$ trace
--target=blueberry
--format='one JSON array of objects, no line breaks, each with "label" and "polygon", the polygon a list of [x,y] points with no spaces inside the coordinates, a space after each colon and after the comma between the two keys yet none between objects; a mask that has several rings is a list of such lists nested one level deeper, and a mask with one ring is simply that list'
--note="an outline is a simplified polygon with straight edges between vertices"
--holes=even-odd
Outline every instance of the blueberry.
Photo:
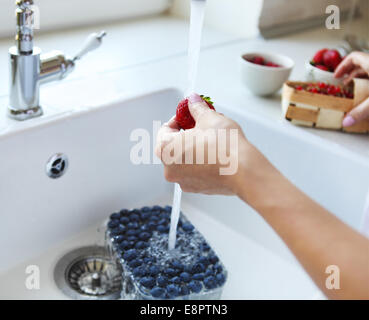
[{"label": "blueberry", "polygon": [[135,236],[130,236],[126,238],[128,239],[127,240],[134,243],[137,242],[138,238]]},{"label": "blueberry", "polygon": [[181,280],[184,282],[189,282],[191,279],[191,275],[187,272],[182,272],[180,275]]},{"label": "blueberry", "polygon": [[209,256],[209,260],[212,264],[216,264],[219,260],[219,258],[214,254],[213,254]]},{"label": "blueberry", "polygon": [[182,225],[182,229],[187,232],[190,232],[194,230],[194,226],[190,223],[183,223]]},{"label": "blueberry", "polygon": [[205,242],[201,244],[200,247],[202,251],[206,252],[210,250],[210,246]]},{"label": "blueberry", "polygon": [[113,241],[116,243],[120,243],[126,238],[122,235],[117,235],[113,237]]},{"label": "blueberry", "polygon": [[169,284],[166,288],[167,290],[167,294],[168,292],[169,297],[174,298],[178,296],[180,291],[180,289],[177,285],[173,284]]},{"label": "blueberry", "polygon": [[209,259],[207,257],[203,256],[198,259],[198,263],[202,263],[204,266],[208,266],[210,263]]},{"label": "blueberry", "polygon": [[140,214],[142,220],[147,220],[150,216],[151,215],[150,212],[141,212],[141,216]]},{"label": "blueberry", "polygon": [[177,276],[173,277],[171,280],[170,278],[170,282],[174,283],[175,284],[180,284],[181,282],[181,278]]},{"label": "blueberry", "polygon": [[219,285],[223,285],[224,284],[226,279],[225,278],[224,274],[221,273],[216,275],[216,280]]},{"label": "blueberry", "polygon": [[114,213],[110,215],[110,219],[112,220],[117,219],[117,221],[120,217],[120,213]]},{"label": "blueberry", "polygon": [[135,268],[134,268],[132,272],[135,277],[142,277],[148,274],[148,273],[145,267],[141,265],[142,266],[139,266]]},{"label": "blueberry", "polygon": [[127,225],[128,228],[133,229],[137,229],[138,227],[138,223],[136,222],[129,222]]},{"label": "blueberry", "polygon": [[142,259],[135,259],[131,260],[128,264],[131,268],[134,268],[139,266],[142,265],[143,261]]},{"label": "blueberry", "polygon": [[148,225],[149,224],[144,224],[140,226],[138,230],[142,232],[147,232],[151,231]]},{"label": "blueberry", "polygon": [[211,268],[208,268],[205,273],[204,276],[207,277],[214,275],[213,274],[213,272]]},{"label": "blueberry", "polygon": [[204,279],[204,284],[207,289],[212,289],[216,287],[217,283],[216,278],[214,276],[210,276]]},{"label": "blueberry", "polygon": [[152,257],[144,257],[143,260],[145,264],[148,264],[156,262],[154,261],[156,260]]},{"label": "blueberry", "polygon": [[144,249],[148,247],[148,243],[143,241],[139,241],[135,244],[135,248],[137,249],[141,249],[140,250]]},{"label": "blueberry", "polygon": [[194,274],[192,277],[193,280],[200,280],[200,281],[204,280],[204,273],[196,273],[198,274]]},{"label": "blueberry", "polygon": [[180,261],[176,260],[175,260],[171,262],[170,265],[172,267],[180,271],[183,271],[184,270],[184,266]]},{"label": "blueberry", "polygon": [[148,240],[151,236],[151,234],[147,232],[142,232],[139,234],[139,238],[142,240]]},{"label": "blueberry", "polygon": [[124,233],[125,232],[127,228],[122,224],[119,224],[117,228],[118,229],[120,233]]},{"label": "blueberry", "polygon": [[183,296],[185,296],[190,294],[190,290],[189,289],[186,285],[182,285],[180,288],[180,294]]},{"label": "blueberry", "polygon": [[168,233],[169,231],[169,226],[165,225],[161,225],[157,226],[156,230],[161,233]]},{"label": "blueberry", "polygon": [[140,284],[143,286],[147,288],[151,289],[155,286],[155,282],[156,282],[154,278],[152,277],[143,277],[142,279],[141,277]]},{"label": "blueberry", "polygon": [[150,210],[150,208],[146,206],[141,208],[141,212],[149,212]]},{"label": "blueberry", "polygon": [[176,276],[178,272],[174,269],[172,268],[168,268],[164,270],[164,273],[169,276]]},{"label": "blueberry", "polygon": [[202,285],[200,281],[192,280],[194,281],[192,281],[188,284],[188,288],[193,292],[195,293],[199,293],[202,289]]},{"label": "blueberry", "polygon": [[138,234],[140,232],[137,230],[133,229],[129,229],[126,233],[127,236],[134,236]]},{"label": "blueberry", "polygon": [[168,283],[168,278],[164,276],[160,275],[157,279],[157,281],[158,285],[162,287],[166,287]]},{"label": "blueberry", "polygon": [[133,249],[131,249],[127,251],[123,254],[123,258],[128,261],[130,261],[136,258],[138,254],[137,250]]},{"label": "blueberry", "polygon": [[128,214],[128,210],[126,209],[122,209],[121,211],[120,209],[120,214],[121,216],[126,215]]},{"label": "blueberry", "polygon": [[158,216],[153,215],[153,217],[152,215],[149,219],[150,222],[154,222],[154,223],[158,224],[159,219],[160,220]]},{"label": "blueberry", "polygon": [[115,220],[110,220],[108,224],[108,228],[111,229],[115,228],[119,225],[119,221]]},{"label": "blueberry", "polygon": [[162,209],[163,208],[157,205],[155,205],[154,207],[153,205],[152,211],[161,211]]},{"label": "blueberry", "polygon": [[217,273],[222,273],[223,269],[223,267],[218,263],[220,262],[216,263],[213,267],[213,270]]},{"label": "blueberry", "polygon": [[184,272],[191,274],[192,272],[192,266],[190,265],[186,265],[184,268]]},{"label": "blueberry", "polygon": [[126,249],[130,249],[132,248],[131,243],[127,240],[123,240],[119,245],[119,249],[123,251],[128,250]]},{"label": "blueberry", "polygon": [[158,221],[158,225],[162,225],[167,224],[167,220],[165,219],[161,219]]},{"label": "blueberry", "polygon": [[129,218],[125,216],[124,216],[120,218],[120,223],[124,224],[128,224],[129,220]]},{"label": "blueberry", "polygon": [[191,270],[192,273],[195,274],[205,272],[206,268],[205,267],[202,263],[197,263],[194,265],[193,266]]},{"label": "blueberry", "polygon": [[129,218],[130,220],[130,221],[134,222],[138,222],[140,220],[140,216],[138,214],[134,213],[135,214],[131,214]]},{"label": "blueberry", "polygon": [[165,206],[163,210],[168,213],[171,213],[172,209],[172,207],[167,205],[168,206]]},{"label": "blueberry", "polygon": [[110,235],[112,236],[116,236],[121,234],[120,230],[118,229],[120,228],[115,228],[110,230]]},{"label": "blueberry", "polygon": [[151,230],[157,229],[156,228],[157,224],[155,222],[151,221],[150,220],[147,224],[148,228]]},{"label": "blueberry", "polygon": [[130,216],[134,214],[135,214],[139,215],[140,213],[141,212],[137,209],[133,209],[128,212],[128,213]]},{"label": "blueberry", "polygon": [[164,297],[166,292],[165,293],[165,289],[158,287],[154,287],[150,292],[151,295],[156,298],[160,298]]},{"label": "blueberry", "polygon": [[160,269],[156,266],[151,266],[149,269],[149,271],[150,275],[155,276],[156,276],[160,273]]}]

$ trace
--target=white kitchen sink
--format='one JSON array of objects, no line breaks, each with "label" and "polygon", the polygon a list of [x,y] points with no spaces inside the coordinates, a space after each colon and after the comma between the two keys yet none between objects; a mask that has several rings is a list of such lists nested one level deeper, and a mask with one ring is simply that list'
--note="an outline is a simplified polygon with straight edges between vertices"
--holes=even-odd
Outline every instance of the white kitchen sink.
[{"label": "white kitchen sink", "polygon": [[[102,222],[113,212],[123,208],[132,208],[157,204],[171,204],[173,186],[164,180],[161,164],[135,165],[130,160],[130,149],[138,142],[130,141],[130,134],[134,129],[141,128],[149,130],[152,144],[154,143],[153,120],[167,121],[173,114],[182,93],[175,89],[167,89],[131,99],[126,99],[87,110],[61,115],[52,119],[35,119],[27,129],[0,136],[0,209],[1,213],[0,234],[0,298],[41,299],[59,299],[66,298],[54,284],[53,273],[56,262],[67,252],[84,245],[103,243]],[[318,297],[319,291],[292,256],[285,245],[259,215],[235,197],[211,196],[184,194],[183,211],[210,242],[226,265],[230,276],[222,297],[229,299],[284,299],[288,298],[307,299]],[[276,123],[250,115],[231,114],[217,105],[218,110],[236,119],[244,129],[248,137],[285,175],[310,196],[353,227],[359,229],[363,211],[365,195],[369,187],[369,163],[365,159],[299,128],[292,127],[287,123]],[[68,166],[64,167],[64,175],[56,179],[50,178],[46,173],[48,160],[59,153],[68,159]],[[28,290],[25,285],[26,275],[25,270],[28,265],[39,265],[41,276],[41,286],[39,290]],[[56,175],[63,168],[56,165]]]}]

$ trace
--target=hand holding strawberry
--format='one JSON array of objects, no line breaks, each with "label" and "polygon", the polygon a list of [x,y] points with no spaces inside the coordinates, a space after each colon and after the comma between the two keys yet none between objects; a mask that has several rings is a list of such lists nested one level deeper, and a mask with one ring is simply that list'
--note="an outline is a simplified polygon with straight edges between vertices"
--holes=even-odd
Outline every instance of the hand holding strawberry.
[{"label": "hand holding strawberry", "polygon": [[[195,124],[196,124],[195,121],[190,112],[188,104],[189,104],[188,98],[181,100],[177,107],[175,120],[180,128],[185,130],[194,128]],[[210,109],[215,110],[213,103],[209,97],[200,96],[202,100],[206,102],[207,105]]]}]

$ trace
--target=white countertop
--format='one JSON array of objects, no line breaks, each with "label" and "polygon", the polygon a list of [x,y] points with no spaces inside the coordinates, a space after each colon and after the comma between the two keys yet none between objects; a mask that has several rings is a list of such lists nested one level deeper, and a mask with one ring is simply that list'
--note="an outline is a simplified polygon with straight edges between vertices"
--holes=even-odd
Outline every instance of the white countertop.
[{"label": "white countertop", "polygon": [[[73,74],[62,82],[52,83],[41,88],[41,102],[45,109],[45,117],[20,123],[5,118],[8,80],[7,67],[7,50],[13,41],[9,40],[0,41],[0,83],[0,135],[37,124],[52,116],[89,106],[94,106],[122,96],[138,94],[164,87],[176,87],[184,90],[187,83],[187,53],[188,25],[186,21],[166,16],[161,16],[122,23],[37,35],[37,45],[45,51],[59,49],[73,54],[78,48],[85,36],[91,32],[105,29],[109,35],[102,47],[90,54],[80,62]],[[343,32],[317,29],[273,40],[255,39],[240,39],[230,34],[224,34],[205,27],[198,80],[197,91],[211,96],[215,102],[237,113],[249,112],[272,119],[277,123],[286,122],[281,118],[279,94],[269,98],[255,97],[244,87],[239,78],[238,69],[239,58],[242,53],[249,51],[270,51],[288,55],[297,63],[290,79],[301,80],[304,75],[304,62],[312,56],[315,51],[323,47],[334,47],[338,45]],[[367,135],[354,135],[322,130],[301,128],[341,146],[365,159],[369,158],[369,140]],[[365,22],[356,21],[353,26],[353,31],[364,36],[367,31]]]}]

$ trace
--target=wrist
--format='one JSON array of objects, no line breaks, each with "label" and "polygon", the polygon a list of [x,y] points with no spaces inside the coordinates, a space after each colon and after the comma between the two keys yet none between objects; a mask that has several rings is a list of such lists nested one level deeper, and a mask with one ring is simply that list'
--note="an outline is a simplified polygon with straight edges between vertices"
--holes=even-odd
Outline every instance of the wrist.
[{"label": "wrist", "polygon": [[239,168],[235,180],[235,194],[244,201],[256,209],[260,207],[265,201],[266,194],[265,193],[269,186],[273,186],[277,185],[281,175],[277,169],[269,162],[259,150],[247,141],[240,147]]}]

